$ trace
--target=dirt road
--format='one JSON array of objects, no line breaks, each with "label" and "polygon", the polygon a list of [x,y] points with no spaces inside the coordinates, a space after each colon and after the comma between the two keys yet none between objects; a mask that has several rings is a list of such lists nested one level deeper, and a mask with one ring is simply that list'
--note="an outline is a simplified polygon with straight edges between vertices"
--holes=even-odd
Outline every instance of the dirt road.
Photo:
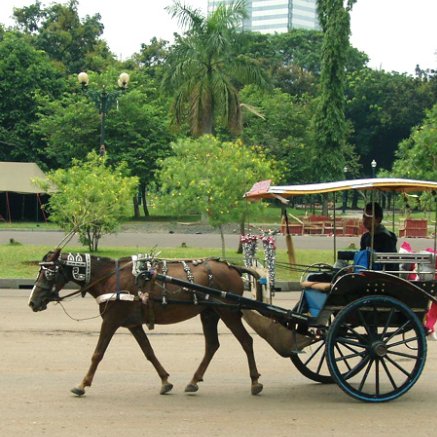
[{"label": "dirt road", "polygon": [[[2,393],[0,405],[0,436],[46,436],[53,437],[74,436],[119,437],[142,436],[275,436],[434,436],[437,410],[437,342],[430,342],[426,367],[419,381],[406,395],[390,403],[375,405],[364,404],[350,398],[334,385],[318,385],[301,376],[288,360],[280,357],[261,339],[254,334],[254,347],[264,389],[260,396],[251,396],[246,358],[238,343],[221,323],[221,347],[214,358],[197,395],[186,395],[184,390],[201,358],[203,347],[200,322],[197,318],[177,325],[159,326],[148,335],[158,357],[171,376],[170,380],[175,386],[171,395],[159,396],[160,382],[152,367],[143,357],[133,338],[122,329],[113,340],[97,373],[94,384],[83,398],[76,398],[68,391],[81,380],[87,369],[98,335],[100,319],[93,319],[80,322],[70,320],[59,305],[50,305],[47,311],[34,314],[27,306],[28,290],[0,290],[0,377]],[[97,306],[90,297],[66,303],[65,308],[74,318],[89,318],[97,315]],[[292,307],[296,293],[279,293],[274,303],[284,307]]]}]

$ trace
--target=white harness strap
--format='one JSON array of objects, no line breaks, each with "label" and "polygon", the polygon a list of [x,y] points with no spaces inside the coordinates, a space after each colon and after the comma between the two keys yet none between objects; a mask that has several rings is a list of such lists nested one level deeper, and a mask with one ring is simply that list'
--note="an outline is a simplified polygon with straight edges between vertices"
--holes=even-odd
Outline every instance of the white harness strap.
[{"label": "white harness strap", "polygon": [[131,294],[129,294],[126,292],[115,292],[113,293],[106,293],[97,297],[96,300],[97,304],[103,303],[109,301],[132,301],[136,300],[136,296]]}]

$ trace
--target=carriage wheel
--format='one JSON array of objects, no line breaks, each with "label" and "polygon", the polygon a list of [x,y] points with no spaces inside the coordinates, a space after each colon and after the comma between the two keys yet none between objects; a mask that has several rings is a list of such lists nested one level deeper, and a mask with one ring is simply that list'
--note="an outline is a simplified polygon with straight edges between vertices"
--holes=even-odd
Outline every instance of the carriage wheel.
[{"label": "carriage wheel", "polygon": [[[336,314],[331,314],[328,319],[326,326],[317,328],[315,334],[315,341],[310,345],[305,348],[303,352],[294,354],[290,356],[291,361],[302,375],[316,382],[324,384],[330,384],[336,382],[331,375],[326,358],[326,336]],[[350,372],[347,377],[353,376],[354,372]],[[356,371],[359,371],[360,367],[355,365]]]},{"label": "carriage wheel", "polygon": [[347,394],[359,400],[370,402],[383,402],[398,398],[410,389],[418,379],[423,369],[427,350],[425,334],[422,324],[412,310],[397,299],[387,296],[377,296],[373,295],[359,299],[342,309],[332,323],[326,338],[326,355],[329,369],[334,380]]},{"label": "carriage wheel", "polygon": [[311,345],[306,347],[301,353],[295,353],[290,356],[290,359],[299,372],[306,377],[316,382],[327,384],[333,383],[334,381],[327,366],[325,351],[325,342],[327,329],[329,328],[332,323],[334,317],[332,314],[328,320],[326,327],[319,328],[317,329],[315,341]]}]

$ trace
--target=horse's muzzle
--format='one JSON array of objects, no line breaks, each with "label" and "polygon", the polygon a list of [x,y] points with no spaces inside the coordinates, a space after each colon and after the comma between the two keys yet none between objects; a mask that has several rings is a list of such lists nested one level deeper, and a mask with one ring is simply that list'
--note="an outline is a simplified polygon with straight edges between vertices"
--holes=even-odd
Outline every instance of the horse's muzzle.
[{"label": "horse's muzzle", "polygon": [[47,309],[47,303],[49,302],[41,302],[41,303],[37,305],[33,302],[29,302],[29,304],[30,308],[35,312],[43,311],[43,310]]}]

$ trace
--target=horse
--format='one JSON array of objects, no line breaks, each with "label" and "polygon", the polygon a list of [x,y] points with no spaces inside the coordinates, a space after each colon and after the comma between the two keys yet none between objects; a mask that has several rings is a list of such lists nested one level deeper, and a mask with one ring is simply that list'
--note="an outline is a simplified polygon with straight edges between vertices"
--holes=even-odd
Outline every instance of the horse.
[{"label": "horse", "polygon": [[[30,295],[28,304],[34,312],[45,310],[49,302],[58,302],[76,293],[81,293],[83,298],[88,292],[98,303],[102,321],[98,341],[91,359],[91,366],[80,384],[70,391],[77,396],[85,395],[85,387],[91,387],[95,373],[115,332],[121,327],[127,328],[134,337],[145,356],[153,365],[161,380],[160,394],[165,394],[172,390],[173,384],[169,382],[169,374],[157,359],[142,324],[147,324],[150,330],[157,324],[171,324],[181,322],[200,315],[205,341],[204,356],[185,390],[188,394],[197,392],[206,370],[213,356],[220,346],[217,327],[220,318],[240,343],[247,357],[251,382],[251,394],[256,395],[262,391],[263,385],[258,382],[260,375],[257,369],[253,349],[253,340],[245,328],[241,319],[242,315],[237,305],[231,305],[203,293],[194,292],[187,288],[148,279],[140,273],[152,268],[159,273],[217,289],[230,291],[241,296],[244,290],[244,284],[241,275],[246,272],[256,280],[260,278],[257,272],[249,268],[232,265],[218,259],[209,258],[197,260],[161,260],[150,257],[124,257],[117,260],[80,253],[63,253],[59,248],[47,253],[40,264],[38,275]],[[59,291],[71,280],[82,288],[66,296],[60,297]]]}]

